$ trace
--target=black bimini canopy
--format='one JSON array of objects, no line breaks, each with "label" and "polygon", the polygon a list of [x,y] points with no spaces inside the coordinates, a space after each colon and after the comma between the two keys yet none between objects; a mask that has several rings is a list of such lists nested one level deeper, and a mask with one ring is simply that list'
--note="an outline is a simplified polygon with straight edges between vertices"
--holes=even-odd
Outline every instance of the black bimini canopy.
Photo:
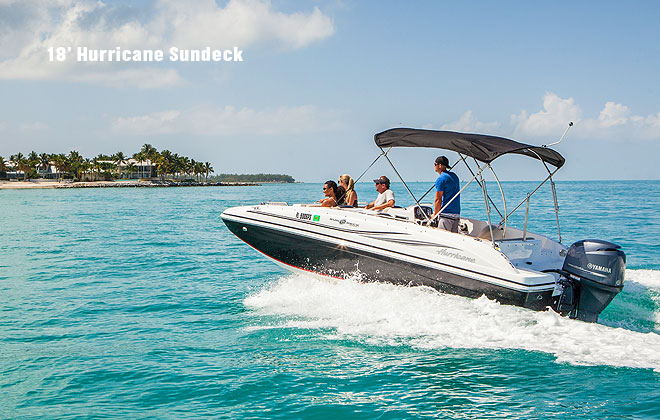
[{"label": "black bimini canopy", "polygon": [[414,147],[437,148],[451,150],[474,158],[488,164],[503,154],[520,154],[541,160],[559,168],[564,164],[565,160],[562,155],[555,151],[546,147],[528,145],[504,138],[488,135],[406,128],[393,128],[374,135],[375,143],[380,147]]}]

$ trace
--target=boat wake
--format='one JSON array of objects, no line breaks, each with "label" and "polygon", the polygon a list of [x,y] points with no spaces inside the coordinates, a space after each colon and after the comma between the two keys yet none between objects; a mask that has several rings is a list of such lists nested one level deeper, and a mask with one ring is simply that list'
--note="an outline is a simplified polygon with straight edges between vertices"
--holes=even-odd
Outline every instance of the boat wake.
[{"label": "boat wake", "polygon": [[262,315],[266,315],[268,324],[254,326],[249,329],[284,328],[322,330],[324,339],[357,340],[373,345],[403,345],[421,349],[455,348],[516,349],[545,352],[554,355],[559,362],[581,365],[607,365],[620,367],[649,368],[660,372],[660,270],[627,270],[624,290],[601,316],[599,324],[587,323],[562,317],[552,311],[538,312],[497,303],[484,297],[473,299],[443,294],[426,287],[405,287],[379,283],[362,283],[355,279],[331,281],[304,275],[288,275],[245,299],[245,305]]}]

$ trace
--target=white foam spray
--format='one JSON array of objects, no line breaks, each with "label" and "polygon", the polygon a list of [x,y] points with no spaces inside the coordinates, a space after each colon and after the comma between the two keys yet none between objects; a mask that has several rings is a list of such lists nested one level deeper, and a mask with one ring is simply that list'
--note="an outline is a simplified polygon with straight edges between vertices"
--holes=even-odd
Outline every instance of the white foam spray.
[{"label": "white foam spray", "polygon": [[[551,311],[537,312],[513,306],[501,305],[484,297],[472,299],[442,294],[427,287],[405,287],[379,283],[360,283],[354,279],[329,281],[304,275],[288,275],[245,299],[245,305],[261,314],[276,316],[271,324],[254,326],[250,329],[276,328],[324,329],[323,338],[354,339],[377,345],[406,345],[423,349],[452,348],[519,349],[553,354],[557,361],[580,365],[606,365],[623,367],[650,368],[660,372],[660,323],[651,332],[639,332],[628,329],[567,319]],[[660,270],[627,270],[625,293],[649,293],[660,300]],[[655,314],[656,321],[660,322],[657,308]],[[328,338],[327,329],[334,332]]]}]

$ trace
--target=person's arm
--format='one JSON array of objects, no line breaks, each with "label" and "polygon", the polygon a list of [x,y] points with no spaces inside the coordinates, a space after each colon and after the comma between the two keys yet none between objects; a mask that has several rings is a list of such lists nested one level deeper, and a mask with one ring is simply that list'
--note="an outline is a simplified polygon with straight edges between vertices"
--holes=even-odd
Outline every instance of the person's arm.
[{"label": "person's arm", "polygon": [[374,201],[370,203],[369,203],[364,207],[367,209],[372,209],[370,208],[374,207],[374,205],[375,201]]},{"label": "person's arm", "polygon": [[335,202],[335,200],[331,198],[327,198],[323,200],[322,201],[322,207],[330,207],[334,206]]},{"label": "person's arm", "polygon": [[437,215],[440,211],[442,207],[442,199],[444,191],[436,191],[435,202],[435,208],[433,216],[430,218],[432,219],[437,216]]},{"label": "person's arm", "polygon": [[390,207],[393,207],[395,203],[395,200],[391,199],[392,200],[389,200],[385,203],[377,206],[373,206],[373,210],[379,210]]}]

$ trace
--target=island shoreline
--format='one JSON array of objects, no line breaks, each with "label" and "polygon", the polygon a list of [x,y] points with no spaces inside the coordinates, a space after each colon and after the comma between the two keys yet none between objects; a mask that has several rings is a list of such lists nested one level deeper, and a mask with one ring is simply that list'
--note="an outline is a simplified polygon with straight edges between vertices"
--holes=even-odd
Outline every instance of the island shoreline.
[{"label": "island shoreline", "polygon": [[227,186],[261,186],[261,183],[245,182],[187,182],[164,180],[116,181],[84,181],[80,182],[62,181],[34,180],[32,181],[0,181],[0,190],[5,189],[59,189],[82,188],[152,188],[175,187],[204,187]]}]

